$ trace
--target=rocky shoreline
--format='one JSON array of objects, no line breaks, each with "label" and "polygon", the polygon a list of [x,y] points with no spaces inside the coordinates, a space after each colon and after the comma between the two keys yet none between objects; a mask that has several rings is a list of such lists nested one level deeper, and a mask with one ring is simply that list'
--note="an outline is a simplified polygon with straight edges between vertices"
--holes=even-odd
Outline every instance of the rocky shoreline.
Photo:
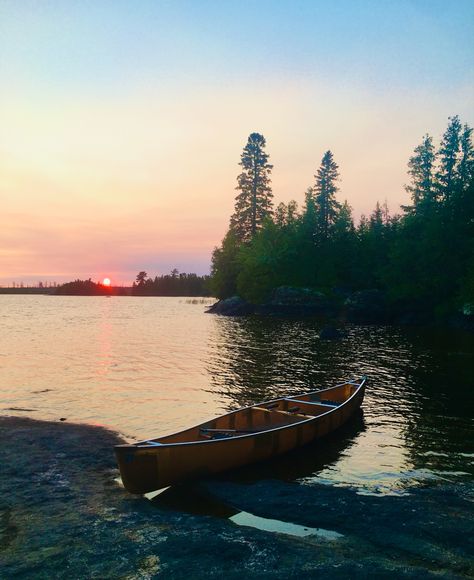
[{"label": "rocky shoreline", "polygon": [[[127,494],[117,481],[113,445],[122,441],[118,435],[103,428],[59,422],[46,422],[14,417],[0,417],[1,464],[0,483],[0,577],[41,579],[60,578],[188,579],[253,578],[258,579],[317,578],[466,578],[474,574],[472,525],[474,489],[470,484],[446,484],[417,489],[404,496],[380,496],[360,495],[353,489],[318,484],[304,485],[289,481],[262,478],[250,483],[232,474],[193,486],[171,489],[151,500]],[[288,532],[275,533],[252,527],[252,516],[254,521],[286,523]],[[322,531],[319,535],[295,535],[289,525]],[[239,525],[235,513],[242,516]]]},{"label": "rocky shoreline", "polygon": [[[280,287],[274,290],[267,301],[261,304],[252,304],[237,296],[217,301],[206,312],[226,316],[247,316],[251,315],[264,316],[316,317],[339,324],[349,323],[360,324],[429,325],[439,323],[425,310],[412,305],[404,308],[392,306],[383,291],[372,289],[350,292],[337,289],[331,296],[306,288]],[[442,325],[467,331],[474,332],[474,313],[460,312],[445,318],[441,321]]]}]

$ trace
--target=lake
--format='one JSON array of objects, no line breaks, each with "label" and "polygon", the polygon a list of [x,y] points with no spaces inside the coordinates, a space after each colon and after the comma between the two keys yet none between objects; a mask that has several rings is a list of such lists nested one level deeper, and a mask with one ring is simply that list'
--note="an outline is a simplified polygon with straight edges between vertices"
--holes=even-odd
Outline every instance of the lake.
[{"label": "lake", "polygon": [[460,331],[437,329],[347,325],[348,338],[338,341],[319,340],[320,322],[312,319],[234,318],[205,314],[206,300],[188,298],[16,296],[0,296],[0,413],[56,421],[61,420],[107,426],[131,440],[155,436],[193,424],[244,405],[283,395],[327,386],[365,374],[370,378],[362,414],[324,444],[263,466],[248,469],[241,477],[256,478],[270,476],[311,486],[315,482],[356,488],[360,494],[407,495],[415,487],[443,482],[472,481],[474,473],[474,337]]}]

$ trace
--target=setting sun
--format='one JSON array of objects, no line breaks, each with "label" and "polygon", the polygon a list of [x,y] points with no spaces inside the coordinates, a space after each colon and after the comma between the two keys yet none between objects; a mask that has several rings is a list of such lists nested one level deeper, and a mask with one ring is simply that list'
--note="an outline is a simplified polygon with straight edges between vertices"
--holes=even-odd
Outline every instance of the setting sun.
[{"label": "setting sun", "polygon": [[104,278],[102,284],[105,286],[109,286],[111,285],[111,281],[108,277]]}]

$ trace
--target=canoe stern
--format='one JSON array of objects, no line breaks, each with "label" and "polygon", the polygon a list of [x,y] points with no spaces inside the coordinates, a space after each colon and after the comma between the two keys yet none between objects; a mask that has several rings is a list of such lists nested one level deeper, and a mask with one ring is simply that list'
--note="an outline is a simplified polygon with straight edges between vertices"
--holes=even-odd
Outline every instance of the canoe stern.
[{"label": "canoe stern", "polygon": [[115,447],[115,452],[122,480],[124,486],[130,493],[141,494],[149,492],[158,489],[159,484],[158,469],[158,458],[156,454],[149,453],[145,453],[140,449],[133,445],[120,445]]}]

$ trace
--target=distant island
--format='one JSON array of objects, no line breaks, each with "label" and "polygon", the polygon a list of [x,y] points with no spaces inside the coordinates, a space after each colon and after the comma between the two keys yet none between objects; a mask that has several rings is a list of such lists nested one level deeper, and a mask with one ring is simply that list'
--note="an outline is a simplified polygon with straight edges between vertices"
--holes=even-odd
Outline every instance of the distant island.
[{"label": "distant island", "polygon": [[173,296],[206,297],[211,296],[210,285],[210,276],[200,276],[194,273],[180,273],[177,269],[173,269],[171,273],[150,278],[146,271],[141,271],[137,274],[136,279],[131,286],[116,286],[99,282],[94,282],[91,278],[84,280],[78,279],[63,284],[55,285],[38,284],[38,286],[28,287],[21,284],[6,288],[0,288],[0,294],[42,294],[72,296]]}]

